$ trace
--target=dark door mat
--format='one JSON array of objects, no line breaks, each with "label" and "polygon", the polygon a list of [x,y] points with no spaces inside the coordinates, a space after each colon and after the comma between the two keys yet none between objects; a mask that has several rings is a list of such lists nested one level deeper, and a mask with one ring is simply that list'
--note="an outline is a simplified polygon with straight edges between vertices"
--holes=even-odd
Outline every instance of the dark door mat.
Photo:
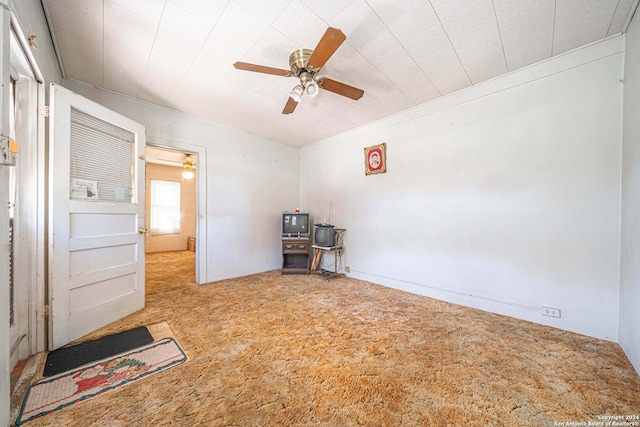
[{"label": "dark door mat", "polygon": [[59,374],[89,363],[106,358],[149,344],[153,342],[153,338],[146,327],[142,326],[137,328],[67,347],[63,347],[48,353],[43,374],[43,378]]}]

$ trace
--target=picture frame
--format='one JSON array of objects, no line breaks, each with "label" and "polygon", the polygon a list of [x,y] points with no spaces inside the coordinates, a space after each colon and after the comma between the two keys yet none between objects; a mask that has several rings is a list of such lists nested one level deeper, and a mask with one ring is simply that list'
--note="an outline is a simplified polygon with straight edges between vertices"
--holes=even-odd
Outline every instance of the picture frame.
[{"label": "picture frame", "polygon": [[379,144],[364,148],[365,175],[377,174],[386,172],[386,143]]}]

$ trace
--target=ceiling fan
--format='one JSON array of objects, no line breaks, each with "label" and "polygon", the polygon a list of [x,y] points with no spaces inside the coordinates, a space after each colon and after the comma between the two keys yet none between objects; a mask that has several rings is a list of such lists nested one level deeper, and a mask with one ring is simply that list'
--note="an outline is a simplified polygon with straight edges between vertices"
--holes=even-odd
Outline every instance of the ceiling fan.
[{"label": "ceiling fan", "polygon": [[311,97],[315,97],[321,88],[354,100],[359,100],[363,96],[364,91],[349,85],[324,77],[320,77],[318,74],[324,65],[346,39],[341,30],[329,26],[314,50],[306,49],[299,49],[292,52],[289,58],[290,70],[275,68],[242,62],[237,62],[233,64],[236,69],[290,77],[294,76],[299,78],[300,84],[295,86],[292,91],[282,113],[289,114],[293,112],[305,91]]}]

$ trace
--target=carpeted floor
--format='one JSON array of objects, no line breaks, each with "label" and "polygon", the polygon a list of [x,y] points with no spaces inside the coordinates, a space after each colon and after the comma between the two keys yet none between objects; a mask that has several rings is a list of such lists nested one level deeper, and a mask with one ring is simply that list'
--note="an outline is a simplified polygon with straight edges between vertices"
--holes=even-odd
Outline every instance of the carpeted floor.
[{"label": "carpeted floor", "polygon": [[191,426],[318,426],[552,426],[568,422],[599,422],[602,415],[640,415],[640,379],[618,345],[519,320],[458,306],[352,279],[338,278],[327,281],[317,276],[293,275],[283,276],[276,271],[199,286],[194,284],[193,252],[148,254],[147,261],[147,308],[85,338],[94,338],[122,330],[166,320],[189,358],[187,363],[136,383],[27,423],[31,426],[141,426],[160,425]]}]

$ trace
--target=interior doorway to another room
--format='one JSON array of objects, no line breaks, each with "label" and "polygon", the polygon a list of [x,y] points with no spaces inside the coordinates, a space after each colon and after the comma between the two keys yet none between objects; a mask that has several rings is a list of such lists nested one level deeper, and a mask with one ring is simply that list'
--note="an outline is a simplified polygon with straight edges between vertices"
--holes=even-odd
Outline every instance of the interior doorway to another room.
[{"label": "interior doorway to another room", "polygon": [[197,176],[198,154],[153,146],[146,146],[146,192],[147,196],[146,205],[146,222],[147,234],[145,240],[145,253],[151,253],[177,251],[194,251],[196,256],[195,276],[198,277],[197,269],[199,254],[197,249],[198,233],[198,181]]}]

